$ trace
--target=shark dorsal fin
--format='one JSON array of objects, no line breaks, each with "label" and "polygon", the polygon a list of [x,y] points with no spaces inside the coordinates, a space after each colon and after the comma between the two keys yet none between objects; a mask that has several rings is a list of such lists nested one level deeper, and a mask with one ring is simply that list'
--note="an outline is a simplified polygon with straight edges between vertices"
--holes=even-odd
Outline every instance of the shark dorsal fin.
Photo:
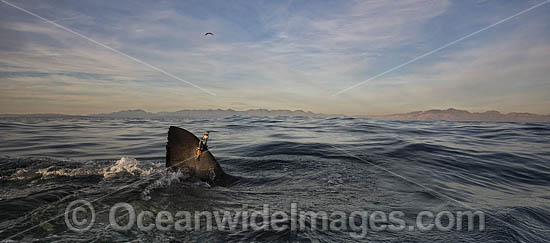
[{"label": "shark dorsal fin", "polygon": [[197,153],[199,143],[199,139],[189,131],[175,126],[170,126],[168,133],[168,142],[166,146],[166,167],[179,169],[186,168],[190,170],[192,174],[202,180],[212,183],[225,175],[225,174],[212,154],[208,150],[202,151],[199,156]]}]

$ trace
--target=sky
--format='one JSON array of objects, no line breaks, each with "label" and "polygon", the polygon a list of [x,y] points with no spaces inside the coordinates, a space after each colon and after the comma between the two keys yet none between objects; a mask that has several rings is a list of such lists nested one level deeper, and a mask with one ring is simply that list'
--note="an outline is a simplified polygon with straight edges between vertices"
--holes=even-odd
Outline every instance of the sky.
[{"label": "sky", "polygon": [[42,1],[1,0],[0,7],[0,112],[13,114],[40,113],[86,114],[139,108],[154,112],[187,109],[275,109],[304,110],[322,113],[354,115],[399,113],[419,110],[457,108],[477,112],[489,110],[550,114],[550,4],[542,0],[447,0],[283,1]]}]

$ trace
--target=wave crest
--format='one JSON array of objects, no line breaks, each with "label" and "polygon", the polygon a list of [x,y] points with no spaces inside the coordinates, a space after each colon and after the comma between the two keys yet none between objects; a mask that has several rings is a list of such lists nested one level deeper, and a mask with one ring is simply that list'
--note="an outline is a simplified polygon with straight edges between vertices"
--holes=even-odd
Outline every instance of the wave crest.
[{"label": "wave crest", "polygon": [[154,170],[153,168],[145,169],[141,168],[139,163],[136,159],[128,157],[123,157],[119,160],[112,166],[108,169],[104,170],[103,173],[104,178],[107,178],[112,177],[121,173],[126,173],[137,176],[147,176],[151,174]]}]

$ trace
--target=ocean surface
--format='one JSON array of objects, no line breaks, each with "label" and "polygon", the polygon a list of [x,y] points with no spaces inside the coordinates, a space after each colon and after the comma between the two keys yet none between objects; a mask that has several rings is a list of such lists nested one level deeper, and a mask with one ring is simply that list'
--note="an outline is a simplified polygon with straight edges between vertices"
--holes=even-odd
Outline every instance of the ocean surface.
[{"label": "ocean surface", "polygon": [[[383,121],[359,118],[249,117],[234,116],[228,118],[205,120],[171,119],[47,118],[0,118],[0,241],[51,242],[125,242],[134,240],[164,242],[343,242],[350,241],[379,242],[548,242],[550,238],[550,124],[536,123],[515,123],[420,121]],[[143,231],[136,227],[124,232],[109,227],[110,208],[118,202],[129,203],[136,211],[167,212],[190,211],[239,211],[246,205],[248,209],[261,209],[265,203],[273,210],[290,211],[291,203],[296,203],[300,210],[332,212],[373,211],[402,211],[407,225],[414,224],[418,213],[422,211],[482,211],[485,215],[485,228],[481,230],[435,230],[369,231],[364,238],[351,237],[352,229],[336,230],[253,230],[240,227],[235,230]],[[209,148],[226,172],[238,178],[232,185],[213,186],[194,180],[183,173],[168,171],[164,168],[166,136],[169,126],[180,126],[200,136],[206,130],[211,131]],[[64,214],[68,205],[75,200],[86,200],[93,205],[96,217],[91,229],[78,233],[67,227]],[[126,216],[116,214],[117,220],[128,220]],[[310,219],[308,225],[320,223]]]}]

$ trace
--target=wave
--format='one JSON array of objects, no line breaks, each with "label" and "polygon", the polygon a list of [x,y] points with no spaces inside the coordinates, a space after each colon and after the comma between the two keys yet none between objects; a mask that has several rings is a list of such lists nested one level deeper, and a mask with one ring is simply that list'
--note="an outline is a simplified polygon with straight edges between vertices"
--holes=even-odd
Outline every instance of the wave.
[{"label": "wave", "polygon": [[[371,241],[413,241],[454,240],[494,242],[541,241],[549,238],[550,198],[548,191],[550,184],[550,149],[548,142],[550,127],[546,124],[530,124],[458,122],[416,122],[382,121],[359,118],[298,118],[286,117],[264,118],[239,116],[213,120],[147,119],[48,119],[32,118],[12,120],[0,118],[0,152],[5,156],[0,159],[0,215],[4,220],[0,225],[0,236],[18,232],[60,213],[71,200],[82,198],[93,200],[109,194],[95,205],[99,211],[118,202],[128,202],[142,210],[160,211],[234,209],[243,204],[260,206],[266,203],[278,208],[286,208],[294,201],[311,210],[353,210],[384,211],[398,209],[410,213],[426,210],[465,210],[467,205],[490,214],[486,232],[432,232],[421,234],[414,232],[399,234],[377,232],[369,235]],[[165,145],[167,128],[172,125],[181,126],[199,135],[206,130],[212,131],[209,147],[227,173],[243,178],[229,187],[212,187],[191,177],[184,171],[169,171],[164,168]],[[218,240],[289,240],[289,232],[237,232],[233,234],[200,232],[189,232],[176,237],[201,241]],[[160,233],[123,235],[98,227],[92,233],[80,235],[85,239],[98,240],[98,234],[109,241],[148,240],[166,240],[173,236]],[[59,221],[46,227],[40,227],[26,238],[38,240],[46,234],[53,241],[74,237]],[[333,242],[351,240],[338,233],[306,232],[292,235],[293,239]]]}]

